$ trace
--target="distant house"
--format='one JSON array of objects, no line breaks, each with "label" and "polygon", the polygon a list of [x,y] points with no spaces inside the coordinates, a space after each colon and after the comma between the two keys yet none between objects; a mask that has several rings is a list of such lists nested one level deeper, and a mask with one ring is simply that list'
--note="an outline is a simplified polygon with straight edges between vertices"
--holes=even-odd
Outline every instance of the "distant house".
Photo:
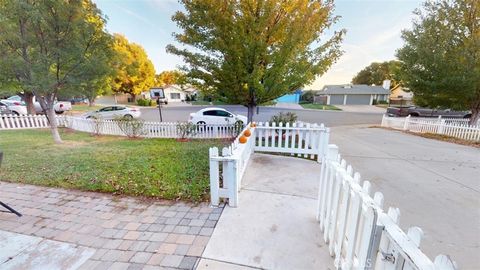
[{"label": "distant house", "polygon": [[403,99],[409,100],[413,99],[413,92],[408,91],[408,88],[403,87],[399,84],[391,90],[391,93],[390,98]]},{"label": "distant house", "polygon": [[[170,102],[182,102],[186,100],[187,95],[191,96],[196,95],[197,95],[198,91],[198,90],[190,86],[187,86],[183,88],[181,86],[177,85],[166,85],[168,86],[160,87],[164,89],[165,98]],[[145,98],[150,98],[150,93],[148,92],[143,92],[142,95]]]},{"label": "distant house", "polygon": [[390,90],[380,86],[358,85],[353,85],[348,84],[344,85],[326,85],[322,90],[316,94],[326,96],[326,104],[331,105],[373,105],[374,100],[379,101],[389,101]]}]

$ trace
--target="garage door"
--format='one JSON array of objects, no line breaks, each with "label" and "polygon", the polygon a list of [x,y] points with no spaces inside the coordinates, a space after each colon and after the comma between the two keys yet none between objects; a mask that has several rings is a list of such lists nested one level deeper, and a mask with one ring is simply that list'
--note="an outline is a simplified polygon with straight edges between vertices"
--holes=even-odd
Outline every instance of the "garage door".
[{"label": "garage door", "polygon": [[330,95],[330,104],[333,105],[343,105],[344,99],[344,95]]},{"label": "garage door", "polygon": [[370,99],[371,95],[347,95],[346,105],[370,105]]}]

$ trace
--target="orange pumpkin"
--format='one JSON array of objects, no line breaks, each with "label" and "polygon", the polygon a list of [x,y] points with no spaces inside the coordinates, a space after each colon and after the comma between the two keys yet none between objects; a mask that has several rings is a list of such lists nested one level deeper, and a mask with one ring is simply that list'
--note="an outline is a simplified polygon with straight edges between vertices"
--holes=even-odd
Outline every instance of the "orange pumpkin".
[{"label": "orange pumpkin", "polygon": [[250,137],[251,135],[251,131],[248,129],[244,131],[243,135],[246,137]]},{"label": "orange pumpkin", "polygon": [[242,135],[239,139],[239,141],[241,144],[245,144],[247,141],[247,137],[246,137]]}]

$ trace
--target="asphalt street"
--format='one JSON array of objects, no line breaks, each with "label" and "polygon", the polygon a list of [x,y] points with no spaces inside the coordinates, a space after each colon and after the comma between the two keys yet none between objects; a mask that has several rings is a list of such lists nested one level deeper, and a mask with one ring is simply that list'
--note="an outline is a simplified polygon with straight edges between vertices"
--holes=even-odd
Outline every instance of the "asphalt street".
[{"label": "asphalt street", "polygon": [[[349,125],[366,124],[376,125],[381,123],[382,113],[365,113],[355,112],[333,111],[307,110],[302,110],[267,107],[260,107],[259,114],[254,114],[254,121],[260,122],[269,121],[272,116],[282,112],[292,111],[298,115],[298,120],[310,123],[322,123],[329,127]],[[208,106],[174,106],[168,105],[162,107],[163,122],[168,122],[187,121],[190,114]],[[141,118],[147,121],[159,121],[159,113],[158,108],[141,108],[142,115]],[[247,115],[247,108],[239,105],[228,105],[226,106],[214,106],[223,108],[235,114]]]}]

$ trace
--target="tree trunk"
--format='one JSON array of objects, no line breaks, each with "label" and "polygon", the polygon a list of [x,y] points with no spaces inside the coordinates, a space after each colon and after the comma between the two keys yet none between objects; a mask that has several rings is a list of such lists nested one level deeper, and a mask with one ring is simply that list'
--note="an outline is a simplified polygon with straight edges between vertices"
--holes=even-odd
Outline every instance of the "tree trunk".
[{"label": "tree trunk", "polygon": [[93,107],[95,104],[95,98],[88,98],[89,103],[89,107]]},{"label": "tree trunk", "polygon": [[34,97],[33,93],[25,91],[25,94],[23,95],[26,105],[27,109],[27,113],[33,115],[37,114],[36,113],[35,106],[34,107],[33,97]]},{"label": "tree trunk", "polygon": [[472,125],[476,125],[478,121],[480,118],[480,97],[472,104],[471,109],[472,114],[470,118],[469,124]]},{"label": "tree trunk", "polygon": [[136,95],[135,94],[131,94],[131,102],[134,103],[136,102]]},{"label": "tree trunk", "polygon": [[62,144],[63,142],[60,136],[58,129],[56,118],[56,114],[53,108],[53,106],[49,106],[46,111],[47,111],[47,115],[50,125],[50,127],[52,135],[54,142],[58,144]]},{"label": "tree trunk", "polygon": [[472,114],[470,119],[469,122],[470,125],[476,125],[480,118],[480,108],[473,108],[472,110]]},{"label": "tree trunk", "polygon": [[62,144],[63,142],[60,136],[58,129],[55,110],[54,109],[54,99],[55,101],[54,95],[50,96],[42,97],[36,96],[37,100],[39,103],[49,122],[52,135],[54,142],[58,144]]},{"label": "tree trunk", "polygon": [[247,116],[248,120],[247,121],[249,122],[245,124],[247,124],[252,122],[253,121],[253,117],[255,110],[255,105],[253,104],[248,104],[247,106],[248,110],[248,114]]}]

